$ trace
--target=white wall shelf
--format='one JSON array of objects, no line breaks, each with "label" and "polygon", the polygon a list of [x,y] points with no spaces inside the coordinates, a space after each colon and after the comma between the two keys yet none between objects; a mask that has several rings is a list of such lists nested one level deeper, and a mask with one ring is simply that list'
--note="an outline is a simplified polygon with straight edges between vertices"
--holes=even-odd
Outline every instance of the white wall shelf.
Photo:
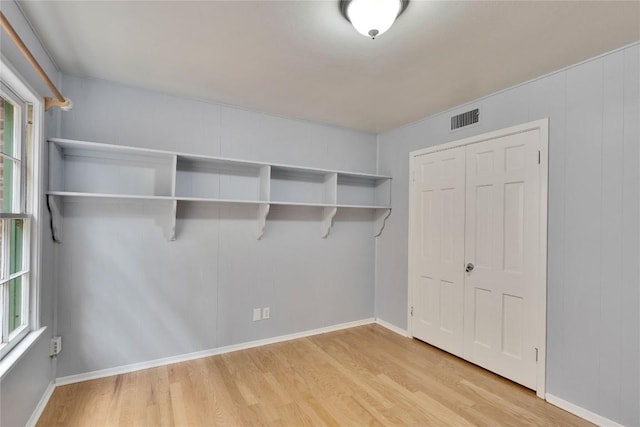
[{"label": "white wall shelf", "polygon": [[338,209],[366,209],[375,211],[374,235],[379,236],[391,211],[390,202],[391,177],[240,160],[236,159],[180,153],[64,139],[50,139],[50,157],[48,202],[52,215],[52,233],[55,241],[62,241],[61,218],[64,214],[64,198],[104,198],[155,201],[168,205],[165,233],[169,240],[174,240],[177,206],[181,202],[193,202],[256,205],[257,209],[257,239],[262,238],[271,205],[318,207],[321,211],[320,221],[322,237],[327,237]]}]

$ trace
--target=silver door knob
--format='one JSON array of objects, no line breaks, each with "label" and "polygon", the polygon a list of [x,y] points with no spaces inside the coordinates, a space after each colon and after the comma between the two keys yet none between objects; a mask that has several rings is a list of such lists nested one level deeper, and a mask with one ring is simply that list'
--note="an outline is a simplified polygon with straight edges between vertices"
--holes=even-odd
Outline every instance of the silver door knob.
[{"label": "silver door knob", "polygon": [[466,266],[465,271],[469,273],[469,272],[473,271],[474,267],[475,266],[471,263],[468,263]]}]

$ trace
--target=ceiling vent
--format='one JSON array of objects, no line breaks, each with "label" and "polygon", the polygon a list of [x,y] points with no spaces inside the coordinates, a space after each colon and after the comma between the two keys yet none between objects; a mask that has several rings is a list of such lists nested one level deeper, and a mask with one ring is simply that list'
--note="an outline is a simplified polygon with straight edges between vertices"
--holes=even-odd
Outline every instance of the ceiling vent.
[{"label": "ceiling vent", "polygon": [[456,130],[479,122],[479,108],[474,109],[451,117],[451,131]]}]

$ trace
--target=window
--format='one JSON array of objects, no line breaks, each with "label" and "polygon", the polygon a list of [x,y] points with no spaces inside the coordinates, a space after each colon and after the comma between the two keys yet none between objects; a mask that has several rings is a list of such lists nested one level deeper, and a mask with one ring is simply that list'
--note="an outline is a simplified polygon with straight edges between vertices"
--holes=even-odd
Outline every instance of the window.
[{"label": "window", "polygon": [[35,318],[32,314],[34,297],[31,258],[33,244],[32,235],[34,201],[34,194],[37,190],[34,185],[33,163],[34,133],[33,126],[34,106],[16,93],[6,80],[4,70],[0,86],[0,358],[4,357],[16,344],[32,330]]}]

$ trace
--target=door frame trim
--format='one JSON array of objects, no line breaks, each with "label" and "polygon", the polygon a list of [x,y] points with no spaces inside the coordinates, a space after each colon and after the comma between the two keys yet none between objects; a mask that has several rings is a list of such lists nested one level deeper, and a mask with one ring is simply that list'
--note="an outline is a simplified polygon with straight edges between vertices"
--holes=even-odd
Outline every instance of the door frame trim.
[{"label": "door frame trim", "polygon": [[408,336],[413,338],[413,332],[411,310],[413,298],[413,259],[412,249],[415,242],[411,232],[415,205],[414,188],[414,162],[417,157],[427,154],[503,137],[535,130],[539,130],[540,170],[539,182],[540,188],[539,258],[540,263],[537,270],[536,287],[536,296],[534,300],[534,309],[537,315],[536,324],[536,341],[538,345],[538,360],[536,376],[536,395],[545,400],[546,382],[546,333],[547,301],[547,245],[548,211],[548,153],[549,131],[549,119],[545,118],[526,123],[461,139],[451,142],[436,145],[413,151],[409,153],[409,191],[408,258],[408,285],[407,328]]}]

